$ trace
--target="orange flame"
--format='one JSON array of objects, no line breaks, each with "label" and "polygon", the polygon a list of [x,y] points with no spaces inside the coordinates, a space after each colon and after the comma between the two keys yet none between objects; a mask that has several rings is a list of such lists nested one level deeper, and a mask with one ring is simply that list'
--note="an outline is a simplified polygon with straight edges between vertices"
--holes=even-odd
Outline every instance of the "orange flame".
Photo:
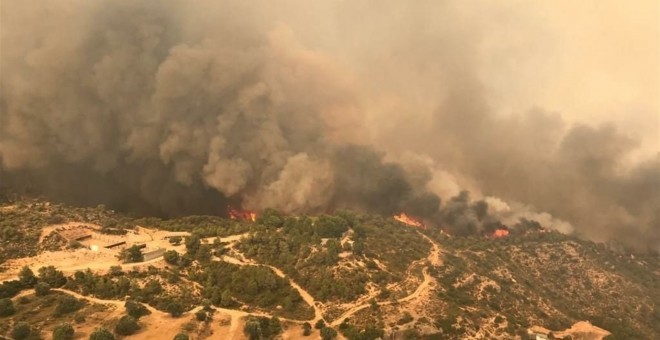
[{"label": "orange flame", "polygon": [[228,211],[230,219],[235,220],[249,220],[255,223],[257,215],[255,212],[249,211],[245,211],[229,208]]},{"label": "orange flame", "polygon": [[400,222],[410,226],[420,227],[423,228],[424,226],[421,222],[413,218],[402,212],[398,215],[393,216],[394,219]]},{"label": "orange flame", "polygon": [[505,237],[509,235],[509,230],[505,229],[498,229],[491,235],[496,238]]}]

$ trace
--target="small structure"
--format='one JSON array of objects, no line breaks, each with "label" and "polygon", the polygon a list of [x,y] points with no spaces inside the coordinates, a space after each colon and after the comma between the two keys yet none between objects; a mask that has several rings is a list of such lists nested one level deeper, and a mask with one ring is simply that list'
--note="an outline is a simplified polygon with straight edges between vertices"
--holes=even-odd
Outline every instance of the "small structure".
[{"label": "small structure", "polygon": [[58,231],[59,235],[61,236],[69,242],[80,241],[87,239],[92,238],[91,232],[87,229],[79,226],[75,228]]},{"label": "small structure", "polygon": [[149,261],[157,258],[163,256],[165,249],[163,248],[157,248],[155,249],[144,249],[143,253],[144,261]]}]

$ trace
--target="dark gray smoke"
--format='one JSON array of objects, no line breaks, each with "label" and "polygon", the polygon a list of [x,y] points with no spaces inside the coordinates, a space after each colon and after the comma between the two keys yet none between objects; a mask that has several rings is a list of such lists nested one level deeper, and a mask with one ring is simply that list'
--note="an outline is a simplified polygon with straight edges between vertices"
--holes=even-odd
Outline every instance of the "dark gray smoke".
[{"label": "dark gray smoke", "polygon": [[[169,216],[196,213],[224,214],[228,205],[260,210],[270,206],[290,213],[319,212],[346,207],[385,214],[401,211],[449,226],[456,234],[489,231],[503,223],[511,227],[523,220],[601,240],[617,238],[631,245],[658,250],[660,243],[660,162],[658,157],[641,161],[630,161],[637,148],[636,138],[611,125],[591,124],[577,125],[543,109],[503,116],[495,113],[481,67],[486,62],[479,49],[493,22],[467,16],[475,8],[456,2],[421,1],[405,5],[397,1],[324,3],[211,1],[62,1],[5,1],[1,3],[0,186],[8,190],[79,204],[103,204],[125,211]],[[499,52],[516,61],[522,56]]]}]

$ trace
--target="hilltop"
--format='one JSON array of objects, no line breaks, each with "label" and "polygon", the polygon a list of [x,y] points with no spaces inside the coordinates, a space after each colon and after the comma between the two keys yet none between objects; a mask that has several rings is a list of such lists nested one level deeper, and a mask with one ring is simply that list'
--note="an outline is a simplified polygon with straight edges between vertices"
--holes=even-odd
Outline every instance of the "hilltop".
[{"label": "hilltop", "polygon": [[342,337],[350,339],[396,338],[401,339],[526,338],[531,331],[561,338],[651,339],[660,333],[660,259],[657,254],[638,254],[616,246],[594,243],[541,228],[530,220],[504,232],[459,237],[447,234],[442,228],[404,223],[392,217],[362,214],[346,211],[316,216],[286,216],[272,209],[256,215],[238,212],[231,217],[197,216],[169,219],[128,217],[102,207],[78,208],[32,200],[22,200],[0,206],[0,335],[8,336],[21,326],[47,339],[63,322],[72,326],[75,338],[85,339],[100,326],[118,336],[128,334],[137,339],[174,338],[179,332],[196,340],[221,335],[226,338],[297,338]]}]

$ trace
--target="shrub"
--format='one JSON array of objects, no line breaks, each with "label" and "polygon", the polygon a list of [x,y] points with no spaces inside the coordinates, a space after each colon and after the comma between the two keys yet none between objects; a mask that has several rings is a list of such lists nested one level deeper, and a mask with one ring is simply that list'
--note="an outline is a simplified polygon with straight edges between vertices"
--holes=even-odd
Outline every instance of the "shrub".
[{"label": "shrub", "polygon": [[7,298],[2,298],[4,299],[0,299],[0,317],[4,317],[13,315],[16,311],[16,310],[13,303],[11,299]]},{"label": "shrub", "polygon": [[325,323],[323,319],[321,319],[316,322],[314,327],[317,329],[323,329],[325,327]]},{"label": "shrub", "polygon": [[184,311],[183,306],[178,301],[174,301],[172,302],[171,302],[167,305],[166,310],[170,315],[174,317],[178,317],[182,315]]},{"label": "shrub", "polygon": [[98,328],[90,335],[89,340],[115,340],[115,336],[109,331],[103,327],[99,328]]},{"label": "shrub", "polygon": [[174,250],[167,250],[163,255],[165,261],[169,264],[173,265],[177,265],[179,261],[179,253]]},{"label": "shrub", "polygon": [[176,335],[173,340],[189,340],[189,339],[188,335],[183,333],[180,333]]},{"label": "shrub", "polygon": [[70,324],[65,323],[58,326],[53,330],[53,340],[72,340],[75,332],[73,328]]},{"label": "shrub", "polygon": [[307,336],[311,335],[312,327],[310,323],[309,322],[305,322],[303,325],[303,336]]},{"label": "shrub", "polygon": [[127,300],[125,304],[125,307],[128,315],[132,316],[133,318],[138,319],[143,316],[151,314],[151,312],[143,305],[133,300]]},{"label": "shrub", "polygon": [[86,320],[85,316],[82,314],[76,314],[74,317],[74,321],[79,324],[82,323],[84,323]]},{"label": "shrub", "polygon": [[56,316],[58,316],[74,312],[80,309],[82,305],[81,301],[71,296],[67,295],[61,297],[58,299],[54,314]]},{"label": "shrub", "polygon": [[115,327],[115,332],[120,335],[130,335],[135,333],[140,327],[137,322],[135,318],[129,315],[124,315],[126,316],[122,316]]},{"label": "shrub", "polygon": [[22,286],[27,288],[32,287],[36,284],[37,280],[33,272],[28,266],[24,266],[21,270],[18,276],[19,280],[22,285]]},{"label": "shrub", "polygon": [[207,315],[205,311],[201,310],[195,314],[197,320],[201,322],[206,320],[207,319]]},{"label": "shrub", "polygon": [[14,340],[21,340],[26,339],[31,336],[33,332],[31,327],[28,323],[24,322],[19,322],[14,325],[11,334]]},{"label": "shrub", "polygon": [[35,292],[36,296],[44,296],[50,293],[50,285],[44,282],[40,282],[35,285]]},{"label": "shrub", "polygon": [[51,287],[55,287],[57,288],[62,286],[67,282],[66,278],[62,272],[58,270],[53,266],[43,267],[39,268],[38,272],[39,276],[39,281],[47,283]]},{"label": "shrub", "polygon": [[323,340],[331,340],[336,338],[337,334],[337,332],[333,329],[329,327],[325,327],[321,329],[320,333]]}]

